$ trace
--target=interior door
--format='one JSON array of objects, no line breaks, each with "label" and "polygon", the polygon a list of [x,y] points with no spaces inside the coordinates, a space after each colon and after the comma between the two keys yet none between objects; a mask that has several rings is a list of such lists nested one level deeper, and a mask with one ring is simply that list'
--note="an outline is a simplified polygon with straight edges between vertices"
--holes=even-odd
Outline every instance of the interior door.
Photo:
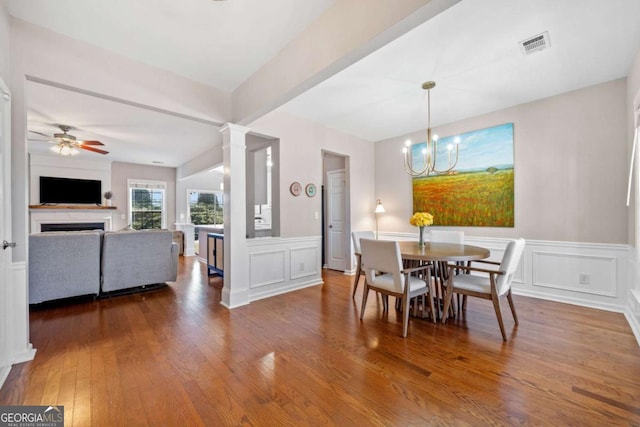
[{"label": "interior door", "polygon": [[7,304],[10,279],[11,248],[13,244],[11,238],[11,224],[10,220],[11,210],[11,188],[10,184],[11,180],[10,123],[11,99],[9,90],[0,78],[0,164],[2,168],[0,175],[0,241],[2,245],[0,252],[0,387],[8,374],[10,367],[8,340],[9,308]]},{"label": "interior door", "polygon": [[327,183],[328,187],[327,198],[327,267],[330,269],[345,271],[346,267],[345,220],[345,170],[327,172]]}]

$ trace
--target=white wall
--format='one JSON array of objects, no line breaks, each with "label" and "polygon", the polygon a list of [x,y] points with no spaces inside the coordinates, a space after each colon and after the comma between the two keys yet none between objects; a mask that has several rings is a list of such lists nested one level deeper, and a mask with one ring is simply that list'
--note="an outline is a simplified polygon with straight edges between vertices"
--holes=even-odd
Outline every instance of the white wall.
[{"label": "white wall", "polygon": [[29,164],[30,168],[29,178],[30,184],[30,189],[29,204],[34,205],[39,203],[39,176],[46,176],[85,179],[100,180],[102,184],[102,195],[106,191],[111,190],[111,161],[93,161],[83,160],[73,157],[56,156],[58,157],[31,155]]},{"label": "white wall", "polygon": [[[638,158],[640,152],[636,152],[632,197],[629,209],[628,233],[629,237],[629,241],[632,246],[631,252],[629,256],[629,284],[630,294],[628,298],[627,317],[635,332],[637,340],[640,342],[640,253],[638,249],[640,245],[640,216],[638,212],[638,203],[640,192],[640,170]],[[635,129],[635,123],[634,114],[640,114],[640,111],[633,113],[634,100],[637,104],[640,100],[636,98],[640,92],[640,50],[636,56],[633,64],[627,79],[627,97],[626,101],[628,110],[627,119],[627,146],[630,159]]]},{"label": "white wall", "polygon": [[10,17],[3,1],[0,1],[0,77],[8,84],[9,80],[10,60],[9,54],[10,50]]},{"label": "white wall", "polygon": [[327,151],[348,157],[350,179],[349,183],[351,198],[351,226],[355,229],[373,229],[373,212],[375,203],[374,186],[374,143],[330,129],[316,123],[281,112],[273,112],[249,125],[252,131],[280,138],[280,187],[281,237],[321,236],[322,232],[321,227],[321,202],[320,191],[312,199],[303,194],[295,198],[289,191],[289,185],[296,180],[301,183],[303,187],[310,183],[315,184],[319,191],[323,180],[323,169],[322,152]]},{"label": "white wall", "polygon": [[176,168],[142,165],[118,162],[113,162],[111,172],[111,189],[113,193],[112,204],[118,208],[113,216],[113,230],[124,229],[128,224],[128,180],[131,179],[162,181],[166,183],[166,224],[168,229],[175,229],[176,197]]},{"label": "white wall", "polygon": [[[515,228],[464,227],[465,235],[489,237],[522,237],[536,240],[627,244],[627,210],[625,206],[627,167],[626,81],[621,79],[435,128],[435,132],[442,137],[510,122],[514,124],[515,179]],[[386,213],[380,216],[380,230],[394,232],[415,232],[414,228],[408,222],[412,209],[412,190],[410,177],[404,172],[401,149],[407,135],[376,143],[375,177],[377,196],[383,199]],[[425,130],[407,136],[416,142],[424,140]]]}]

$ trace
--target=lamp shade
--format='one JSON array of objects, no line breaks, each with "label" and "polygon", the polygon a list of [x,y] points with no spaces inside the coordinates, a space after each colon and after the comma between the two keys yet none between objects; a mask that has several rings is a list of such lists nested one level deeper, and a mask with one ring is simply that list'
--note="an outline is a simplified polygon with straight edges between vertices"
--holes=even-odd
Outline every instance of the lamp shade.
[{"label": "lamp shade", "polygon": [[376,209],[375,207],[375,212],[376,214],[381,213],[385,213],[385,211],[384,207],[379,199],[377,201]]}]

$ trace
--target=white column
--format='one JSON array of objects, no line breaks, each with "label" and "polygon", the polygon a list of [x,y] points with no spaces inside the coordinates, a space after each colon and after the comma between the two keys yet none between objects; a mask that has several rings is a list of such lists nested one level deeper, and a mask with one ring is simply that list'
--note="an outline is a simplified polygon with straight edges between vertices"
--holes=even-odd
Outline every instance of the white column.
[{"label": "white column", "polygon": [[224,182],[224,277],[221,304],[228,308],[232,308],[249,304],[249,260],[247,248],[246,229],[246,180],[245,135],[250,129],[227,122],[220,130],[223,136],[222,152],[223,150]]}]

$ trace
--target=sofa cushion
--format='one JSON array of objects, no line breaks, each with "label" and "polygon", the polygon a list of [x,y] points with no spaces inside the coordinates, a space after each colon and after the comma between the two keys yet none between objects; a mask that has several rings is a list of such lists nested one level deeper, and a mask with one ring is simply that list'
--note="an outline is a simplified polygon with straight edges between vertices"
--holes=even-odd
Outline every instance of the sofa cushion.
[{"label": "sofa cushion", "polygon": [[60,231],[33,234],[29,236],[29,303],[33,304],[56,299],[99,293],[100,277],[100,249],[102,232],[96,231]]},{"label": "sofa cushion", "polygon": [[143,231],[131,231],[105,232],[103,240],[101,265],[102,271],[102,281],[101,288],[102,292],[106,292],[177,280],[177,269],[178,247],[172,242],[173,233],[168,230],[145,230]]}]

